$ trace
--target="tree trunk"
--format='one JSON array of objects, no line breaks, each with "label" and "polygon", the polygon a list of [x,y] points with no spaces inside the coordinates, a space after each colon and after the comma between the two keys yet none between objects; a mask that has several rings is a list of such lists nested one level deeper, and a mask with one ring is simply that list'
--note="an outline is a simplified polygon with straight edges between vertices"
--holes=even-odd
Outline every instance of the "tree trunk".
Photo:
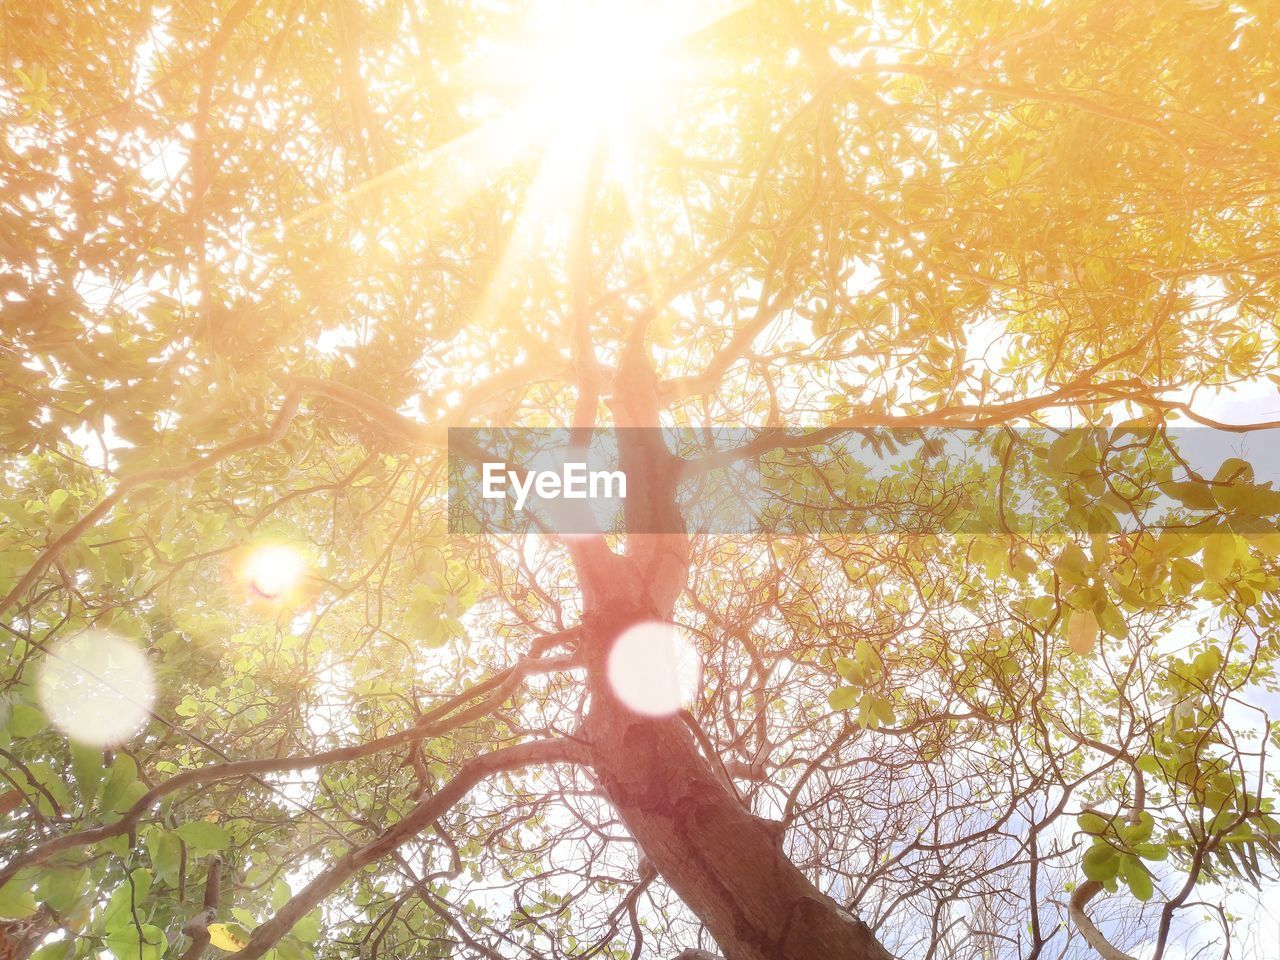
[{"label": "tree trunk", "polygon": [[584,620],[583,646],[588,652],[591,704],[585,731],[591,743],[594,769],[601,787],[651,863],[682,900],[705,924],[727,960],[888,960],[889,955],[877,942],[867,927],[819,891],[783,854],[779,835],[772,825],[750,813],[702,755],[686,724],[677,717],[651,719],[631,712],[612,695],[604,669],[611,641],[632,623],[654,618],[634,608],[628,611],[600,611]]},{"label": "tree trunk", "polygon": [[682,462],[667,450],[659,429],[657,382],[645,348],[643,326],[636,327],[623,352],[611,401],[618,432],[619,464],[628,477],[626,554],[616,554],[599,537],[567,540],[583,594],[584,611],[579,646],[587,664],[590,704],[583,730],[590,743],[598,783],[649,861],[709,930],[727,960],[892,960],[865,925],[820,891],[782,854],[781,838],[772,825],[748,812],[727,780],[718,776],[679,716],[652,718],[634,713],[616,698],[608,682],[607,663],[612,644],[628,627],[647,621],[669,621],[688,576],[688,542],[676,498]]}]

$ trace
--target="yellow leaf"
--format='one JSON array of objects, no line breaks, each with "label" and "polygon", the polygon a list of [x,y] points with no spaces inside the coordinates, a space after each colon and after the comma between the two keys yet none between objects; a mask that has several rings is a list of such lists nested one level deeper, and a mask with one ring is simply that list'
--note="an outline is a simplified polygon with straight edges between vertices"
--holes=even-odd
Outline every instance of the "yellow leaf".
[{"label": "yellow leaf", "polygon": [[1213,582],[1220,582],[1226,579],[1234,569],[1237,554],[1235,537],[1231,534],[1212,534],[1207,539],[1203,550],[1205,578]]},{"label": "yellow leaf", "polygon": [[247,945],[247,941],[234,934],[227,924],[214,923],[209,925],[208,930],[210,943],[219,949],[229,952],[239,952]]},{"label": "yellow leaf", "polygon": [[1099,625],[1095,614],[1089,610],[1076,610],[1072,614],[1068,622],[1067,634],[1068,646],[1072,653],[1083,656],[1091,654],[1095,649],[1099,634]]}]

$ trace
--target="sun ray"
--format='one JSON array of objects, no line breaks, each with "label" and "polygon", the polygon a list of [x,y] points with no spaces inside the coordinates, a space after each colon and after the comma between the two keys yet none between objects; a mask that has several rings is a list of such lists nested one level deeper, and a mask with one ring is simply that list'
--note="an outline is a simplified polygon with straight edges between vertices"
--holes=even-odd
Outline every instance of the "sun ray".
[{"label": "sun ray", "polygon": [[659,281],[657,246],[649,226],[649,218],[644,202],[644,194],[641,182],[641,169],[632,150],[617,151],[618,181],[626,208],[629,223],[634,233],[645,284],[651,301],[656,302],[661,298],[661,285]]},{"label": "sun ray", "polygon": [[673,81],[688,81],[688,59],[676,50],[687,39],[750,4],[743,2],[709,5],[652,3],[578,2],[546,2],[536,6],[531,42],[504,57],[495,53],[497,79],[526,91],[523,108],[547,129],[544,157],[478,311],[482,322],[491,323],[504,303],[537,238],[567,237],[590,212],[591,198],[583,194],[595,159],[613,162],[640,250],[645,282],[652,294],[658,293],[656,250],[645,227],[635,133],[648,111],[659,106]]},{"label": "sun ray", "polygon": [[657,250],[647,229],[635,128],[646,125],[646,114],[658,108],[674,83],[689,83],[691,58],[679,49],[688,39],[750,5],[750,0],[715,3],[642,3],[624,0],[547,0],[534,5],[524,33],[478,57],[488,75],[484,87],[513,91],[513,98],[496,116],[414,158],[259,232],[284,234],[338,213],[364,198],[393,192],[428,197],[428,203],[411,205],[416,227],[426,235],[500,174],[541,149],[542,158],[475,317],[483,328],[492,324],[537,245],[549,255],[589,211],[584,189],[594,157],[609,165],[619,186],[640,253],[644,282],[653,296],[659,295]]},{"label": "sun ray", "polygon": [[354,202],[381,191],[399,190],[419,194],[433,193],[438,203],[430,210],[432,221],[422,225],[428,228],[444,220],[500,172],[508,168],[527,151],[537,132],[535,119],[528,110],[512,110],[477,126],[334,197],[316,204],[274,226],[263,228],[259,233],[278,231],[285,233],[340,211]]},{"label": "sun ray", "polygon": [[[527,264],[535,242],[540,238],[548,248],[553,240],[565,241],[579,218],[585,215],[585,192],[578,188],[587,177],[593,151],[600,148],[592,136],[580,139],[560,138],[551,145],[544,156],[536,177],[521,207],[511,235],[487,287],[478,312],[481,325],[489,326],[503,306],[520,270]],[[560,213],[560,222],[556,224],[554,214]]]}]

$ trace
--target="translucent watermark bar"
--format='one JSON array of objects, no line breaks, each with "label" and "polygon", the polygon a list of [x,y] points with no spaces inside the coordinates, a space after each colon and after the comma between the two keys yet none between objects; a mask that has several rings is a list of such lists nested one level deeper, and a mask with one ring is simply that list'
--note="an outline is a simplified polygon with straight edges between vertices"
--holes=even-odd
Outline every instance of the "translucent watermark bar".
[{"label": "translucent watermark bar", "polygon": [[[1276,533],[1280,512],[1280,429],[1242,433],[1199,427],[1157,429],[1130,425],[1106,428],[1038,429],[862,429],[816,434],[798,430],[711,428],[600,429],[585,437],[568,429],[482,428],[449,430],[449,523],[453,533],[661,533],[740,534],[1114,533],[1173,527],[1197,532]],[[649,509],[654,483],[675,482],[677,513]]]}]

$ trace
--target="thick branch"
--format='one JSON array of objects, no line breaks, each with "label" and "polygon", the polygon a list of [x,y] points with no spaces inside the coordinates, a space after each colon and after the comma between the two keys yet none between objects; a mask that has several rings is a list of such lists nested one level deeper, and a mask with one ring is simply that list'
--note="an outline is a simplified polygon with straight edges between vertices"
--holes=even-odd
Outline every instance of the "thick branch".
[{"label": "thick branch", "polygon": [[956,430],[979,430],[1011,422],[1049,409],[1098,403],[1131,403],[1165,413],[1176,412],[1203,426],[1231,433],[1245,433],[1280,428],[1280,420],[1243,424],[1227,424],[1196,413],[1184,402],[1166,401],[1144,390],[1123,389],[1123,385],[1095,384],[1076,382],[1047,394],[999,404],[954,406],[927,413],[898,415],[864,412],[842,418],[827,426],[802,433],[789,433],[783,429],[764,430],[750,443],[685,463],[682,476],[687,477],[725,467],[737,462],[753,459],[775,450],[804,448],[820,445],[852,431],[879,428],[899,429],[944,428]]},{"label": "thick branch", "polygon": [[[21,869],[45,862],[59,853],[128,833],[159,800],[185,787],[271,773],[291,772],[353,760],[450,731],[492,711],[504,702],[527,674],[571,667],[573,661],[563,658],[542,661],[527,659],[453,698],[423,716],[413,727],[363,743],[300,757],[272,758],[221,763],[179,773],[150,789],[115,822],[95,828],[56,837],[31,849],[0,870],[0,887]],[[480,702],[456,713],[452,713],[458,706],[484,694]]]},{"label": "thick branch", "polygon": [[386,856],[441,817],[479,783],[494,774],[534,765],[562,763],[584,764],[589,762],[589,750],[583,742],[565,739],[530,742],[505,748],[467,761],[455,776],[437,793],[423,800],[404,817],[363,847],[354,848],[322,872],[284,905],[277,915],[254,930],[249,943],[238,955],[238,960],[256,960],[270,950],[300,919],[333,893],[363,867]]},{"label": "thick branch", "polygon": [[1104,888],[1098,881],[1088,880],[1076,888],[1069,901],[1068,910],[1071,919],[1086,941],[1105,960],[1134,960],[1134,958],[1114,947],[1105,937],[1088,916],[1085,908],[1089,901]]},{"label": "thick branch", "polygon": [[[310,377],[288,379],[289,387],[269,428],[223,445],[184,464],[145,470],[121,479],[115,489],[51,543],[0,602],[0,614],[5,613],[24,596],[57,559],[85,533],[103,519],[130,494],[139,489],[191,478],[230,457],[279,442],[295,418],[304,397],[319,397],[354,410],[403,442],[420,447],[438,447],[446,444],[447,429],[427,425],[403,416],[375,398],[353,387]],[[511,376],[517,371],[522,375],[532,372],[530,368],[518,367],[478,385],[464,397],[463,409],[469,409],[472,403],[482,403],[496,392],[508,389],[520,378]]]}]

